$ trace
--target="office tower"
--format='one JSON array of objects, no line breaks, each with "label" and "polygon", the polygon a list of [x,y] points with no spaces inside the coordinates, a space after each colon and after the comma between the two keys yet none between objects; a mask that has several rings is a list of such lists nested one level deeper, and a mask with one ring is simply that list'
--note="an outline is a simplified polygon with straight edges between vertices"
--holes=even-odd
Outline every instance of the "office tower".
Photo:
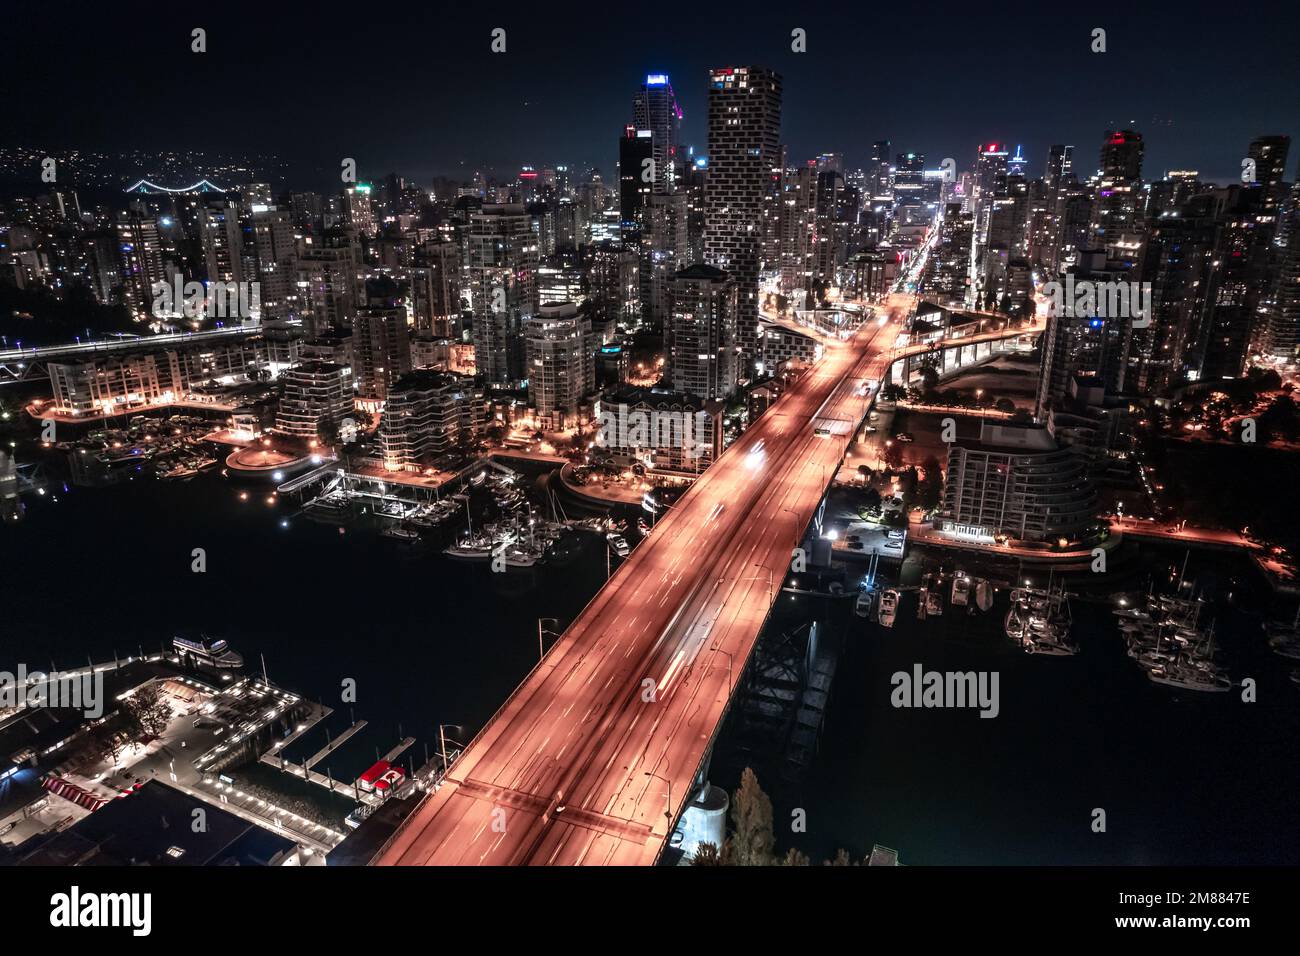
[{"label": "office tower", "polygon": [[537,310],[536,272],[539,262],[538,250],[530,219],[520,204],[485,204],[479,212],[472,215],[467,236],[466,289],[470,296],[473,312],[473,337],[478,371],[490,386],[515,386],[524,378],[522,322]]},{"label": "office tower", "polygon": [[290,194],[289,205],[295,229],[303,233],[316,235],[323,231],[324,205],[323,199],[318,193],[310,192],[295,192]]},{"label": "office tower", "polygon": [[1272,135],[1255,138],[1249,145],[1247,155],[1255,163],[1252,182],[1270,191],[1274,191],[1285,178],[1285,167],[1289,151],[1290,137],[1285,135]]},{"label": "office tower", "polygon": [[342,208],[341,215],[342,225],[352,230],[356,234],[372,236],[378,233],[377,221],[372,202],[372,188],[369,184],[359,183],[345,188],[341,198]]},{"label": "office tower", "polygon": [[684,189],[669,193],[650,193],[645,214],[645,228],[640,246],[640,298],[642,323],[657,333],[663,328],[670,305],[671,281],[676,272],[689,263],[689,199]]},{"label": "office tower", "polygon": [[199,207],[199,230],[207,281],[212,282],[241,282],[245,279],[242,266],[242,237],[238,219],[238,208],[233,204],[218,202],[213,205],[205,204]]},{"label": "office tower", "polygon": [[891,148],[890,141],[884,140],[873,143],[867,170],[868,188],[872,196],[879,197],[890,195],[892,191]]},{"label": "office tower", "polygon": [[294,295],[296,278],[294,258],[296,249],[296,239],[291,212],[273,207],[261,207],[252,211],[253,256],[260,293],[263,322],[289,318],[290,301]]},{"label": "office tower", "polygon": [[1016,150],[1014,155],[1009,157],[1007,161],[1007,170],[1008,176],[1024,176],[1028,163],[1027,158],[1023,156],[1021,146],[1017,145]]},{"label": "office tower", "polygon": [[746,376],[757,358],[758,289],[763,217],[775,215],[774,169],[780,168],[779,134],[782,88],[780,75],[768,69],[741,67],[711,70],[708,110],[709,150],[706,192],[705,262],[727,273],[736,286],[737,306],[736,318],[737,340]]},{"label": "office tower", "polygon": [[705,191],[707,174],[707,157],[694,157],[685,167],[681,192],[685,192],[687,203],[687,249],[685,261],[689,263],[704,261],[706,213]]},{"label": "office tower", "polygon": [[621,286],[622,262],[626,253],[617,242],[604,242],[597,244],[586,244],[580,251],[580,266],[586,282],[589,309],[588,313],[592,319],[594,332],[603,343],[613,339],[621,313]]},{"label": "office tower", "polygon": [[1146,186],[1147,198],[1145,215],[1148,220],[1153,220],[1167,213],[1176,210],[1196,194],[1204,189],[1213,188],[1200,183],[1198,170],[1169,170],[1163,179],[1151,182]]},{"label": "office tower", "polygon": [[123,301],[133,318],[142,321],[153,321],[152,306],[154,298],[153,284],[168,281],[164,272],[159,233],[156,219],[136,216],[121,215],[116,224],[118,258],[120,262],[120,280],[123,287]]},{"label": "office tower", "polygon": [[675,191],[679,178],[679,148],[682,111],[676,100],[669,78],[663,74],[649,74],[635,95],[633,105],[633,128],[650,132],[653,146],[652,151],[656,173],[652,187],[654,193],[670,193]]},{"label": "office tower", "polygon": [[1050,145],[1048,159],[1045,172],[1044,181],[1049,190],[1057,190],[1068,180],[1074,178],[1073,165],[1073,146],[1061,144]]},{"label": "office tower", "polygon": [[735,390],[738,376],[737,322],[738,292],[735,282],[725,272],[710,265],[695,264],[677,273],[673,281],[672,308],[666,334],[667,378],[672,388],[711,400],[724,400]]},{"label": "office tower", "polygon": [[992,199],[1003,194],[1007,173],[1007,163],[1008,151],[1005,145],[996,143],[980,144],[977,154],[972,201],[975,213],[976,225],[976,242],[982,246],[986,241]]},{"label": "office tower", "polygon": [[816,213],[816,227],[813,248],[813,266],[819,287],[836,286],[838,268],[843,262],[848,237],[845,219],[846,215],[847,191],[845,178],[839,170],[828,167],[818,169],[815,199]]},{"label": "office tower", "polygon": [[396,282],[385,277],[367,280],[365,284],[366,304],[358,309],[353,324],[353,350],[358,394],[364,406],[377,411],[387,396],[389,387],[398,378],[411,370],[410,340],[407,321],[407,312],[401,291]]},{"label": "office tower", "polygon": [[1131,360],[1136,364],[1133,386],[1141,394],[1158,395],[1185,378],[1185,354],[1198,352],[1193,340],[1201,324],[1213,269],[1213,252],[1218,231],[1218,216],[1212,196],[1200,196],[1185,202],[1150,220],[1147,248],[1143,263],[1143,281],[1151,283],[1152,316],[1149,328],[1134,330]]},{"label": "office tower", "polygon": [[539,307],[569,302],[580,306],[589,299],[584,280],[584,273],[576,250],[565,250],[547,259],[538,269],[537,283]]},{"label": "office tower", "polygon": [[659,172],[654,157],[655,150],[651,130],[627,126],[619,144],[619,202],[620,238],[624,247],[635,254],[638,267],[635,301],[630,304],[629,317],[635,325],[650,319],[651,307],[652,267],[650,261],[650,238],[647,233],[647,207]]},{"label": "office tower", "polygon": [[238,191],[241,205],[246,208],[256,205],[269,206],[273,203],[272,194],[272,187],[266,183],[248,183],[239,187]]},{"label": "office tower", "polygon": [[894,203],[894,219],[904,219],[904,207],[918,207],[924,205],[924,168],[925,154],[907,153],[897,155],[894,166],[892,188]]},{"label": "office tower", "polygon": [[1011,263],[1025,260],[1027,253],[1028,188],[1022,175],[1008,175],[999,190],[999,194],[986,203],[988,223],[976,295],[982,308],[1020,314],[1027,308],[1026,299],[1020,294],[1021,290],[1012,291],[1010,279]]},{"label": "office tower", "polygon": [[779,252],[780,272],[779,287],[782,294],[793,299],[792,303],[795,308],[808,308],[806,296],[813,284],[815,272],[815,250],[818,205],[817,200],[818,173],[810,164],[788,171],[783,178],[780,206],[780,231]]},{"label": "office tower", "polygon": [[1300,183],[1292,189],[1280,237],[1281,243],[1278,281],[1273,291],[1268,321],[1267,353],[1279,360],[1295,364],[1300,358]]},{"label": "office tower", "polygon": [[[1057,407],[1068,393],[1070,380],[1077,375],[1095,376],[1107,395],[1124,394],[1128,385],[1128,366],[1132,335],[1132,314],[1115,316],[1099,306],[1095,314],[1051,314],[1042,338],[1039,388],[1035,416],[1042,422],[1051,408]],[[1123,264],[1106,258],[1102,251],[1083,251],[1078,254],[1078,262],[1067,271],[1073,282],[1118,283],[1138,279]],[[1067,284],[1067,275],[1059,275],[1055,280]],[[1098,306],[1105,296],[1097,294]]]},{"label": "office tower", "polygon": [[962,211],[961,203],[948,203],[945,208],[938,242],[927,264],[930,278],[924,285],[922,290],[927,298],[932,298],[941,306],[955,308],[967,307],[970,284],[970,258],[974,227],[974,215]]},{"label": "office tower", "polygon": [[1050,146],[1044,179],[1030,183],[1027,231],[1028,259],[1047,273],[1056,274],[1061,267],[1061,258],[1066,196],[1070,187],[1075,184],[1072,158],[1073,146],[1057,144]]},{"label": "office tower", "polygon": [[334,232],[318,239],[310,236],[299,241],[294,266],[296,278],[290,314],[299,316],[308,335],[312,337],[326,334],[332,329],[346,327],[352,323],[357,307],[356,284],[358,265],[354,249],[344,236]]},{"label": "office tower", "polygon": [[410,271],[417,329],[430,332],[438,336],[459,336],[461,329],[461,271],[462,261],[460,244],[454,240],[433,237],[419,244],[414,251],[414,267]]},{"label": "office tower", "polygon": [[1205,380],[1236,378],[1243,374],[1250,346],[1261,341],[1267,329],[1265,305],[1273,284],[1269,278],[1270,250],[1277,223],[1275,211],[1265,212],[1269,190],[1257,184],[1251,186],[1237,185],[1228,188],[1220,217],[1218,235],[1213,254],[1213,266],[1207,291],[1207,316],[1200,340],[1201,346],[1199,378]]},{"label": "office tower", "polygon": [[1073,542],[1086,536],[1095,521],[1097,498],[1089,476],[1087,458],[1068,448],[1061,448],[1046,428],[982,421],[978,438],[961,438],[950,444],[938,527],[941,533],[953,537],[991,542],[1002,536],[1017,540],[1056,542],[1061,537]]},{"label": "office tower", "polygon": [[1141,175],[1144,147],[1141,135],[1132,129],[1106,132],[1100,154],[1100,172],[1091,227],[1091,248],[1103,249],[1129,235],[1140,233],[1142,228],[1143,198],[1141,184]]},{"label": "office tower", "polygon": [[276,416],[276,431],[305,438],[331,437],[339,423],[353,411],[353,386],[352,371],[349,366],[327,361],[304,361],[285,370],[279,377],[283,390]]},{"label": "office tower", "polygon": [[540,306],[537,313],[525,322],[524,331],[530,404],[534,406],[539,424],[560,429],[577,423],[581,401],[593,391],[595,382],[594,361],[595,342],[592,335],[590,319],[579,312],[577,305],[571,302]]}]

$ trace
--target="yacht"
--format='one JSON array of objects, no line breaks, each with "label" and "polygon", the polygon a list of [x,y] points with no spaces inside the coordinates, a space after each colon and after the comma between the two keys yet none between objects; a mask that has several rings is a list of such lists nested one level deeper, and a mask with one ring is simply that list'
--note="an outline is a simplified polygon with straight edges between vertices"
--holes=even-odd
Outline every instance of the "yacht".
[{"label": "yacht", "polygon": [[967,606],[971,597],[972,585],[971,579],[964,574],[959,573],[954,577],[951,594],[951,603],[955,606]]},{"label": "yacht", "polygon": [[1147,668],[1147,676],[1152,682],[1184,689],[1205,692],[1226,692],[1232,688],[1232,682],[1213,667],[1207,668],[1183,661],[1155,665]]},{"label": "yacht", "polygon": [[878,610],[878,622],[884,627],[891,628],[894,623],[900,596],[898,590],[888,589],[881,594]]},{"label": "yacht", "polygon": [[196,637],[174,636],[173,643],[175,649],[182,658],[189,656],[197,663],[221,669],[239,669],[245,664],[242,656],[230,649],[226,639],[213,639],[200,633]]},{"label": "yacht", "polygon": [[869,616],[871,607],[873,602],[873,595],[871,591],[864,588],[859,592],[855,601],[854,610],[855,614],[859,617],[866,618]]},{"label": "yacht", "polygon": [[1004,621],[1005,634],[1029,653],[1050,656],[1071,656],[1078,653],[1078,646],[1071,638],[1072,616],[1067,595],[1062,586],[1053,586],[1050,582],[1047,589],[1029,587],[1017,588],[1011,592],[1011,603]]},{"label": "yacht", "polygon": [[462,536],[454,543],[446,549],[444,553],[451,557],[471,560],[488,559],[492,557],[493,544],[491,536],[468,534]]},{"label": "yacht", "polygon": [[605,536],[611,548],[621,557],[627,557],[630,553],[630,547],[624,537],[617,533],[611,532]]}]

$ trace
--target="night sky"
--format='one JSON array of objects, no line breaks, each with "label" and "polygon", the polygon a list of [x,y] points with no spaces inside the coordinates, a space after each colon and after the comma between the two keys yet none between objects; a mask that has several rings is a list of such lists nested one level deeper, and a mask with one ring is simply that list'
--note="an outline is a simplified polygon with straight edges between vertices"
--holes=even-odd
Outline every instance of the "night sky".
[{"label": "night sky", "polygon": [[[631,94],[647,72],[667,72],[685,111],[684,141],[705,150],[706,70],[713,65],[769,65],[785,75],[783,134],[793,162],[827,151],[843,152],[849,169],[864,163],[873,140],[888,138],[895,151],[923,151],[932,169],[947,155],[969,169],[980,141],[1022,142],[1031,175],[1041,175],[1049,143],[1073,143],[1079,172],[1091,173],[1104,129],[1130,124],[1146,136],[1148,178],[1171,168],[1196,168],[1208,179],[1233,180],[1251,137],[1274,133],[1300,134],[1300,11],[1280,4],[1140,4],[892,3],[851,3],[835,16],[803,3],[769,10],[739,1],[676,4],[659,1],[587,7],[546,2],[527,5],[462,4],[451,14],[436,4],[314,5],[295,13],[282,4],[204,4],[194,13],[177,13],[171,5],[116,3],[85,12],[11,4],[0,48],[1,143],[54,149],[193,149],[275,154],[294,164],[294,178],[336,177],[341,157],[355,156],[366,179],[393,171],[425,181],[434,173],[468,176],[475,167],[507,178],[521,165],[594,164],[612,176],[620,127],[631,120]],[[207,28],[208,53],[190,53],[190,29]],[[1090,53],[1092,28],[1107,29],[1108,53]],[[790,52],[790,30],[806,29],[809,53]],[[507,53],[489,52],[490,31],[507,29]],[[1293,148],[1287,174],[1293,174],[1300,151]]]}]

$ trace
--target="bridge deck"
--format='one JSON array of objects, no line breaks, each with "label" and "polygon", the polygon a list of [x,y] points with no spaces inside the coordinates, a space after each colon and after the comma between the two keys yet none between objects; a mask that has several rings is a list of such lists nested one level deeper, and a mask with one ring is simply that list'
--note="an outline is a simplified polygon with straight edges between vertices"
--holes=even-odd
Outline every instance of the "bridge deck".
[{"label": "bridge deck", "polygon": [[849,434],[814,435],[813,415],[861,421],[870,400],[859,382],[881,379],[898,327],[872,322],[846,344],[829,347],[825,359],[791,388],[702,476],[612,577],[454,764],[444,784],[421,804],[375,860],[380,865],[502,864],[649,864],[658,858],[726,709],[735,677],[748,659],[799,541],[845,452]]}]

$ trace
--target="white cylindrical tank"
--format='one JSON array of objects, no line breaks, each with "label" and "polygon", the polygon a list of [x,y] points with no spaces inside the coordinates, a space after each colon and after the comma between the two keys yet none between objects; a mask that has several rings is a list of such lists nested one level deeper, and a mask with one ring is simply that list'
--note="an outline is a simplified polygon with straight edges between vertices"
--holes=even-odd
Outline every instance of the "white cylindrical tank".
[{"label": "white cylindrical tank", "polygon": [[694,854],[701,843],[713,843],[720,851],[726,836],[726,819],[729,806],[729,798],[726,791],[706,782],[682,815],[678,828],[683,837],[680,847],[688,860]]}]

